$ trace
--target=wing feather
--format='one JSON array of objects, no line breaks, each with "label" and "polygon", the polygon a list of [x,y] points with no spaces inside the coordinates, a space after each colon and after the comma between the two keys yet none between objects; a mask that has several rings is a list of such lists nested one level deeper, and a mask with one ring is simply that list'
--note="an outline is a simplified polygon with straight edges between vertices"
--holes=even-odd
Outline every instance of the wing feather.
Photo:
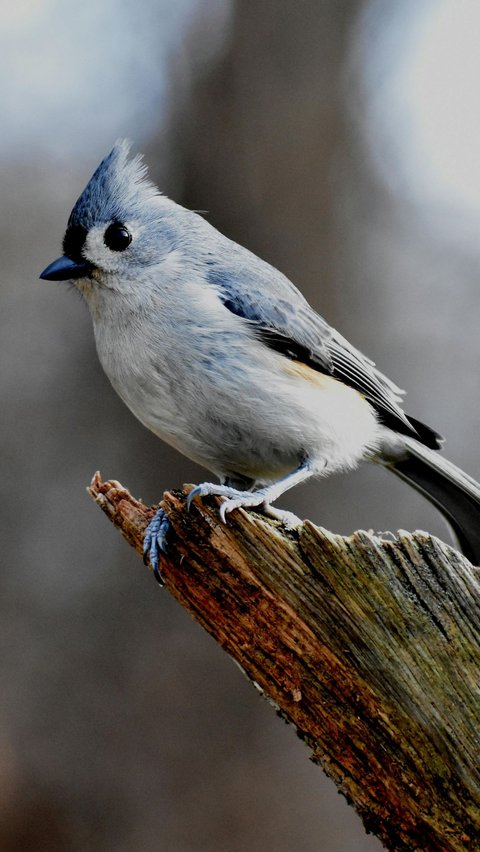
[{"label": "wing feather", "polygon": [[[395,431],[412,436],[433,448],[439,448],[440,436],[428,427],[408,418],[400,406],[404,392],[378,370],[373,362],[354,347],[315,312],[294,285],[273,267],[255,258],[254,268],[251,262],[229,267],[218,264],[212,266],[209,276],[226,308],[250,325],[254,334],[268,346],[290,358],[306,363],[315,369],[335,377],[363,394],[377,412],[379,419]],[[255,257],[242,249],[242,260]]]}]

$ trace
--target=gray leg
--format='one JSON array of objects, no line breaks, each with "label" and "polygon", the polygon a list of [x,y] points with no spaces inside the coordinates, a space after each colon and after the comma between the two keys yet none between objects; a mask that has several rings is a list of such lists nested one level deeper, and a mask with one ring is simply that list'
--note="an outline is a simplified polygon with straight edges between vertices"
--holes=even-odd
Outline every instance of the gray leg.
[{"label": "gray leg", "polygon": [[306,459],[298,469],[272,484],[253,491],[241,490],[232,487],[226,484],[203,483],[195,487],[187,497],[187,507],[189,508],[193,499],[198,496],[202,497],[211,495],[228,497],[222,504],[219,511],[221,520],[225,522],[226,514],[237,508],[259,507],[269,515],[285,523],[287,527],[297,526],[301,521],[292,513],[273,508],[270,504],[280,497],[285,491],[304,481],[311,476],[312,471],[309,463]]}]

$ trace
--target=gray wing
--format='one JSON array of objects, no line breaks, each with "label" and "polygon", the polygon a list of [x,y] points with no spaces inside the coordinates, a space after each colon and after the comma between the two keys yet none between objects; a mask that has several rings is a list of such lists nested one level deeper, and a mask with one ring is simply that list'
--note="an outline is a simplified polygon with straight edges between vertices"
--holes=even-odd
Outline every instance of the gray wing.
[{"label": "gray wing", "polygon": [[208,275],[210,282],[214,284],[225,307],[251,325],[254,332],[265,344],[289,357],[307,364],[317,370],[335,377],[359,391],[375,408],[382,422],[399,432],[408,434],[435,448],[439,446],[437,433],[412,418],[407,417],[400,406],[403,392],[376,368],[375,364],[356,349],[315,312],[294,285],[278,271],[244,250],[241,256],[243,263],[230,266],[212,262]]},{"label": "gray wing", "polygon": [[222,301],[226,308],[250,324],[258,336],[262,336],[267,344],[280,348],[290,342],[293,347],[289,357],[294,357],[294,351],[307,353],[316,363],[318,370],[331,374],[333,365],[328,346],[333,331],[326,321],[314,312],[302,295],[288,279],[279,272],[244,249],[240,258],[243,262],[236,265],[211,264],[207,275],[209,282],[214,284]]}]

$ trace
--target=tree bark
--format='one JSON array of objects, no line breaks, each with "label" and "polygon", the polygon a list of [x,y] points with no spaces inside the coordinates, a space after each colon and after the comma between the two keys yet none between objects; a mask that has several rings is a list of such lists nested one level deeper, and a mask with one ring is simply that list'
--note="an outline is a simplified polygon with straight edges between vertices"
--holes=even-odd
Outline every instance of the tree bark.
[{"label": "tree bark", "polygon": [[[218,642],[230,654],[311,749],[313,760],[320,764],[359,813],[367,830],[376,834],[389,850],[480,850],[480,595],[479,570],[453,549],[425,533],[400,533],[392,542],[362,531],[343,538],[306,522],[291,534],[252,511],[234,511],[224,526],[218,518],[219,499],[196,500],[187,513],[184,492],[167,492],[162,503],[169,517],[168,556],[161,558],[161,571],[169,591]],[[145,528],[155,511],[132,497],[117,481],[103,482],[97,473],[88,492],[140,554]]]}]

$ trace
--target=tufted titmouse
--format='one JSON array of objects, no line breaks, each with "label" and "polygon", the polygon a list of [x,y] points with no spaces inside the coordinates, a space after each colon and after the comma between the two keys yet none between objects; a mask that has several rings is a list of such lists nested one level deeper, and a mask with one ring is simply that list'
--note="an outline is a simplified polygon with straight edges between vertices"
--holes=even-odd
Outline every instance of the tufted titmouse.
[{"label": "tufted titmouse", "polygon": [[[308,478],[353,468],[363,460],[380,462],[427,496],[448,519],[465,554],[475,563],[480,564],[480,485],[438,454],[442,438],[433,430],[405,414],[401,407],[402,392],[311,308],[295,286],[281,273],[217,231],[205,219],[162,196],[146,176],[140,157],[129,159],[129,144],[120,141],[102,162],[72,210],[63,242],[63,255],[47,267],[39,277],[49,280],[73,280],[90,307],[99,359],[115,390],[141,422],[165,441],[215,474],[221,484],[207,482],[197,486],[188,497],[218,495],[225,497],[220,509],[221,520],[236,507],[255,507],[293,527],[299,520],[293,515],[271,505],[286,490]],[[148,527],[144,547],[158,579],[158,550],[164,548],[168,523],[162,509]]]}]

